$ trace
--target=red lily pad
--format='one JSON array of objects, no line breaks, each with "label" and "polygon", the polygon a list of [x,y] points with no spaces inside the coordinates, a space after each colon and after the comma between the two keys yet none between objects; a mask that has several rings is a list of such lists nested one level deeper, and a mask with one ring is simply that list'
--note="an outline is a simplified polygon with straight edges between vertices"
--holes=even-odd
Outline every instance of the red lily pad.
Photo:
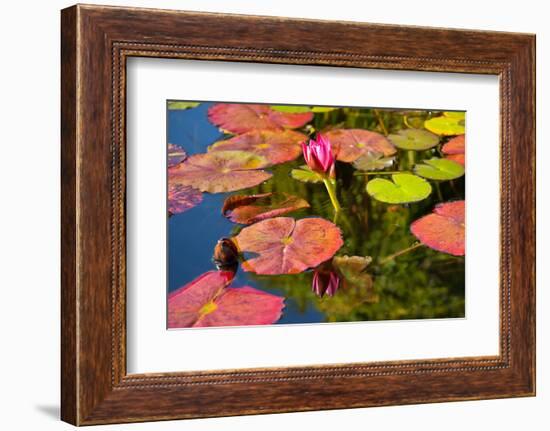
[{"label": "red lily pad", "polygon": [[231,288],[227,287],[233,279],[234,275],[231,271],[210,271],[200,276],[186,285],[168,294],[168,328],[262,325],[275,323],[280,318],[284,304],[284,298],[246,286],[237,288]]},{"label": "red lily pad", "polygon": [[341,232],[336,225],[322,218],[306,218],[298,220],[288,217],[278,217],[261,221],[243,229],[234,239],[240,251],[253,253],[258,255],[243,262],[242,268],[246,271],[269,275],[280,274],[295,274],[316,266],[332,257],[343,244]]},{"label": "red lily pad", "polygon": [[374,152],[383,154],[386,157],[396,153],[396,149],[392,143],[384,136],[378,133],[360,129],[336,129],[326,132],[325,136],[331,142],[333,150],[336,155],[337,160],[352,163],[367,152]]},{"label": "red lily pad", "polygon": [[203,201],[203,196],[201,192],[189,186],[178,184],[168,184],[168,210],[171,215],[182,213],[194,207]]},{"label": "red lily pad", "polygon": [[217,151],[208,153],[190,156],[186,161],[176,166],[169,168],[169,181],[175,184],[188,185],[205,192],[216,193],[234,191],[258,185],[270,178],[271,174],[260,169],[268,164],[266,159],[248,152],[238,151]]},{"label": "red lily pad", "polygon": [[300,156],[302,152],[300,143],[307,140],[307,136],[301,133],[290,130],[279,131],[263,130],[255,130],[241,134],[227,140],[217,142],[210,147],[208,151],[215,151],[236,150],[245,151],[256,154],[263,157],[268,160],[270,164],[278,164],[293,160]]},{"label": "red lily pad", "polygon": [[299,209],[307,208],[311,205],[303,199],[296,196],[280,192],[253,195],[238,195],[232,196],[226,199],[222,208],[222,214],[235,223],[250,224],[266,219],[280,216]]},{"label": "red lily pad", "polygon": [[208,111],[209,121],[224,130],[236,134],[243,133],[254,130],[275,130],[294,129],[302,126],[312,120],[313,116],[313,112],[294,113],[282,112],[271,109],[268,105],[252,104],[241,104],[219,103],[210,107]]},{"label": "red lily pad", "polygon": [[463,134],[450,139],[447,143],[445,143],[442,147],[441,151],[446,154],[446,158],[450,159],[459,163],[465,166],[465,135]]},{"label": "red lily pad", "polygon": [[434,212],[417,220],[412,223],[410,228],[412,233],[425,245],[435,250],[457,256],[465,256],[465,200],[439,204],[435,207]]},{"label": "red lily pad", "polygon": [[187,158],[187,154],[184,149],[177,145],[173,144],[168,144],[168,167],[171,167],[176,165],[182,162]]}]

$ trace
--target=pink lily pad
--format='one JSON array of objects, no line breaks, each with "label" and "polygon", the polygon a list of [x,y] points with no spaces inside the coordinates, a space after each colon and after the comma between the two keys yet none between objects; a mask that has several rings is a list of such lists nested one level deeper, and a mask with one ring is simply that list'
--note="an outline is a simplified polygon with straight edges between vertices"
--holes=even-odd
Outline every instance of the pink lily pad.
[{"label": "pink lily pad", "polygon": [[222,214],[235,223],[250,224],[266,219],[280,216],[299,209],[306,208],[310,206],[308,202],[301,198],[285,193],[274,192],[254,195],[238,195],[232,196],[226,199],[222,208]]},{"label": "pink lily pad", "polygon": [[258,290],[248,286],[233,288],[227,287],[233,279],[234,275],[231,271],[211,271],[203,274],[184,286],[168,294],[168,328],[207,327],[257,325],[263,325],[275,323],[280,318],[284,304],[284,298]]},{"label": "pink lily pad", "polygon": [[168,184],[168,210],[171,215],[182,213],[194,207],[203,201],[203,196],[201,192],[189,186],[178,184]]},{"label": "pink lily pad", "polygon": [[171,183],[191,186],[204,192],[216,193],[233,191],[255,186],[269,179],[273,175],[260,169],[268,164],[266,159],[248,152],[238,151],[217,151],[208,153],[193,155],[179,165],[169,168],[169,179]]},{"label": "pink lily pad", "polygon": [[243,262],[242,268],[246,271],[269,275],[280,274],[295,274],[316,266],[332,257],[343,244],[341,232],[336,225],[322,218],[307,218],[298,220],[288,217],[278,217],[261,221],[243,229],[234,239],[240,251],[253,253],[258,255]]},{"label": "pink lily pad", "polygon": [[446,154],[446,158],[457,162],[464,166],[465,166],[465,135],[463,134],[455,137],[451,139],[446,143],[442,147],[441,151]]},{"label": "pink lily pad", "polygon": [[334,129],[326,132],[325,136],[332,144],[333,150],[336,155],[337,160],[352,163],[367,152],[381,153],[386,157],[396,153],[396,149],[392,143],[384,136],[378,133],[360,129]]},{"label": "pink lily pad", "polygon": [[412,233],[425,245],[435,250],[457,256],[465,256],[465,200],[439,204],[436,206],[433,213],[425,216],[413,222],[410,228]]},{"label": "pink lily pad", "polygon": [[270,164],[278,164],[293,160],[300,156],[302,152],[300,143],[307,140],[307,136],[301,133],[290,130],[279,131],[263,130],[254,130],[233,137],[227,140],[217,142],[210,147],[208,151],[214,151],[237,150],[250,152],[266,158]]},{"label": "pink lily pad", "polygon": [[182,162],[187,158],[187,154],[183,148],[177,145],[173,144],[168,144],[168,167],[174,166]]},{"label": "pink lily pad", "polygon": [[313,116],[313,112],[294,113],[282,112],[271,109],[268,105],[252,104],[241,104],[219,103],[210,107],[208,111],[208,117],[211,122],[222,129],[231,133],[238,134],[254,130],[272,130],[294,129],[302,126],[312,120]]}]

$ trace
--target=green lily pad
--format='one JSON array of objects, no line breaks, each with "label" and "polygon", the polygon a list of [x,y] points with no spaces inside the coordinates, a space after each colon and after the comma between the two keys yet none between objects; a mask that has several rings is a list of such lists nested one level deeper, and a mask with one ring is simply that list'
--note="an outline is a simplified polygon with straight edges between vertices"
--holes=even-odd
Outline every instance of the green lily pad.
[{"label": "green lily pad", "polygon": [[452,160],[437,158],[433,158],[428,160],[425,160],[420,164],[415,165],[414,172],[422,177],[434,180],[450,180],[458,178],[464,175],[464,166]]},{"label": "green lily pad", "polygon": [[382,170],[393,165],[395,158],[393,157],[386,157],[381,153],[368,151],[362,156],[353,162],[353,166],[357,169],[361,171],[373,171]]},{"label": "green lily pad", "polygon": [[396,204],[400,204],[420,201],[428,197],[432,190],[431,185],[424,179],[418,176],[410,174],[400,174],[391,175],[392,181],[381,178],[376,178],[369,181],[366,188],[367,193],[375,199],[385,203]]},{"label": "green lily pad", "polygon": [[405,129],[401,130],[395,134],[390,134],[388,137],[392,144],[401,149],[406,150],[424,151],[435,147],[439,142],[439,137],[431,132],[424,130],[410,128],[412,129]]},{"label": "green lily pad", "polygon": [[271,105],[270,108],[276,111],[290,113],[299,113],[310,112],[311,108],[307,106],[303,106],[283,105]]},{"label": "green lily pad", "polygon": [[168,104],[168,109],[171,110],[183,110],[193,108],[199,105],[201,103],[199,102],[189,102],[173,101],[169,101]]},{"label": "green lily pad", "polygon": [[311,170],[306,164],[295,169],[292,169],[290,173],[292,178],[296,179],[296,180],[308,183],[318,183],[323,181],[323,178],[317,173]]},{"label": "green lily pad", "polygon": [[463,134],[465,133],[465,119],[463,118],[451,117],[444,115],[442,116],[432,118],[424,122],[424,127],[428,130],[436,134],[444,136],[449,136]]}]

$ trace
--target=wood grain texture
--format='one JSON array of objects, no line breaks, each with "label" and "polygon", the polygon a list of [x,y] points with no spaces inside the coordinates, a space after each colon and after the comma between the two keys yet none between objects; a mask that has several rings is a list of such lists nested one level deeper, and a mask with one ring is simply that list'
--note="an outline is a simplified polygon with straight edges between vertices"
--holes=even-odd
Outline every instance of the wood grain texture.
[{"label": "wood grain texture", "polygon": [[[535,198],[534,88],[535,40],[533,35],[260,17],[93,6],[75,6],[62,12],[62,419],[76,425],[356,407],[534,395],[535,387]],[[495,357],[444,358],[431,360],[257,369],[127,375],[125,343],[125,180],[125,140],[126,59],[132,56],[313,65],[494,74],[500,76],[501,102],[501,208],[500,355]]]}]

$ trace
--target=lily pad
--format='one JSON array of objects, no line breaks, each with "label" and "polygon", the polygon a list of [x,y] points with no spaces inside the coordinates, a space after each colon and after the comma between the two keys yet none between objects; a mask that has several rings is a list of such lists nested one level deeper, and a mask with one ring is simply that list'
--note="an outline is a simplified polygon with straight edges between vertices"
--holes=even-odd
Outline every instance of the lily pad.
[{"label": "lily pad", "polygon": [[429,182],[418,176],[410,174],[403,174],[393,174],[391,177],[393,181],[383,178],[375,178],[369,181],[366,188],[368,194],[377,200],[387,203],[396,204],[400,204],[421,201],[430,195],[432,188]]},{"label": "lily pad", "polygon": [[271,105],[270,108],[276,111],[290,113],[300,113],[311,112],[311,108],[307,106],[285,105]]},{"label": "lily pad", "polygon": [[311,111],[315,113],[321,113],[330,112],[334,110],[339,109],[338,107],[329,107],[315,106],[311,108]]},{"label": "lily pad", "polygon": [[314,114],[310,112],[298,113],[292,113],[275,111],[267,105],[218,103],[210,107],[208,111],[208,117],[211,122],[222,129],[231,133],[238,134],[254,130],[277,130],[292,129],[300,127],[312,120]]},{"label": "lily pad", "polygon": [[465,255],[465,200],[439,204],[435,207],[434,212],[417,220],[412,223],[410,228],[412,233],[424,244],[432,249],[457,256],[461,256]]},{"label": "lily pad", "polygon": [[332,257],[343,244],[341,232],[339,228],[331,222],[318,217],[296,220],[289,217],[278,217],[261,221],[243,229],[234,239],[240,251],[258,254],[256,256],[244,261],[241,267],[246,271],[269,275],[282,274],[296,274],[316,266]]},{"label": "lily pad", "polygon": [[424,126],[426,129],[438,135],[449,136],[455,135],[464,134],[465,130],[465,122],[464,118],[451,117],[444,115],[443,116],[435,117],[425,121]]},{"label": "lily pad", "polygon": [[357,169],[361,171],[375,171],[384,169],[392,166],[395,160],[395,157],[386,157],[381,153],[368,151],[353,162],[353,166]]},{"label": "lily pad", "polygon": [[234,274],[229,271],[211,271],[203,274],[191,282],[168,295],[168,328],[262,325],[275,323],[280,318],[284,304],[284,298],[246,286],[237,288],[226,287],[233,281]]},{"label": "lily pad", "polygon": [[290,173],[291,177],[297,180],[308,183],[318,183],[323,181],[323,177],[317,173],[311,170],[306,164],[295,169],[292,169]]},{"label": "lily pad", "polygon": [[234,191],[258,185],[271,177],[270,173],[259,169],[269,164],[266,159],[248,152],[240,151],[217,151],[204,154],[199,154],[191,156],[184,162],[169,169],[169,179],[172,183],[191,186],[205,192],[216,193]]},{"label": "lily pad", "polygon": [[189,102],[173,101],[169,101],[168,104],[168,109],[171,110],[183,110],[193,108],[199,105],[201,103],[199,102]]},{"label": "lily pad", "polygon": [[384,136],[375,132],[361,129],[334,129],[326,132],[325,136],[332,144],[333,150],[336,155],[337,160],[344,162],[352,162],[356,160],[368,151],[381,153],[385,156],[389,156],[395,154],[396,150],[392,143]]},{"label": "lily pad", "polygon": [[446,156],[446,158],[454,161],[461,164],[463,166],[465,166],[465,135],[460,135],[451,139],[445,144],[442,147],[442,151]]},{"label": "lily pad", "polygon": [[430,158],[432,159],[425,160],[420,164],[415,165],[414,172],[422,177],[434,180],[450,180],[458,178],[465,174],[464,167],[460,164],[454,161],[442,158]]},{"label": "lily pad", "polygon": [[460,119],[464,120],[465,118],[465,114],[467,114],[463,111],[446,111],[442,113],[444,114],[443,115],[449,118],[453,118]]},{"label": "lily pad", "polygon": [[168,186],[168,212],[173,215],[185,212],[202,202],[203,196],[201,192],[189,186],[178,184],[170,184]]},{"label": "lily pad", "polygon": [[422,151],[430,149],[439,144],[439,137],[431,132],[424,130],[410,128],[412,129],[405,129],[401,130],[395,134],[388,135],[388,139],[397,147],[404,150],[409,150]]},{"label": "lily pad", "polygon": [[266,219],[283,215],[293,211],[310,207],[309,203],[303,199],[296,196],[281,192],[268,193],[253,195],[235,195],[226,199],[222,208],[222,214],[235,223],[250,224]]},{"label": "lily pad", "polygon": [[187,158],[187,154],[184,149],[177,145],[173,144],[168,144],[168,167],[174,166],[182,162]]},{"label": "lily pad", "polygon": [[301,133],[290,130],[279,131],[261,130],[253,130],[233,137],[227,140],[217,142],[210,147],[208,151],[219,151],[234,150],[245,151],[256,154],[263,157],[268,160],[270,164],[278,164],[293,160],[302,155],[302,149],[300,143],[307,140],[307,136]]}]

